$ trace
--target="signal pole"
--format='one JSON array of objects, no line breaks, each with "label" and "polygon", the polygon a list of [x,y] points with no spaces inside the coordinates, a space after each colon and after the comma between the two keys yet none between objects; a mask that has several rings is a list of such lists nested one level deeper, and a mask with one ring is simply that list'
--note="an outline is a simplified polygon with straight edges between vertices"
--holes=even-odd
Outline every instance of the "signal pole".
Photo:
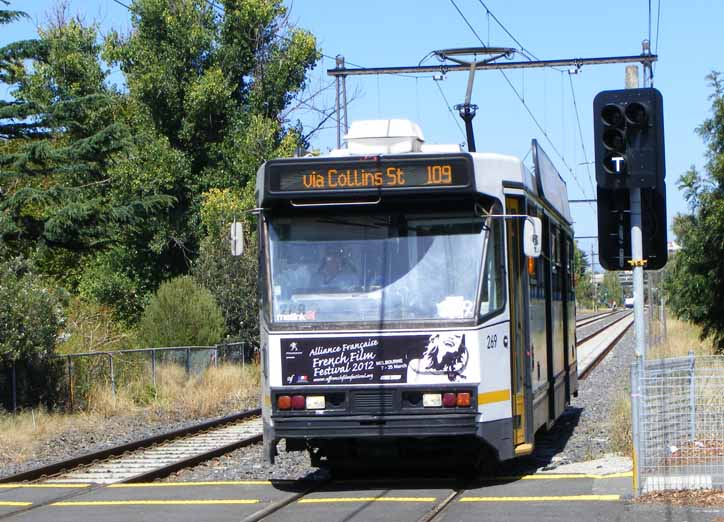
[{"label": "signal pole", "polygon": [[[644,270],[641,216],[641,189],[633,186],[630,190],[630,210],[632,266],[633,271],[634,320],[636,343],[636,353],[645,359],[646,350],[644,306]],[[626,67],[625,84],[626,89],[635,89],[639,87],[638,65],[630,65]]]}]

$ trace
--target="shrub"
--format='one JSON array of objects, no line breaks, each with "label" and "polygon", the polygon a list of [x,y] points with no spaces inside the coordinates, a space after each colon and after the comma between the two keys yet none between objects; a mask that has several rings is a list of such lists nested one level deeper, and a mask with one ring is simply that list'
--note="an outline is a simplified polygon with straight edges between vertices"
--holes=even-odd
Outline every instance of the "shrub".
[{"label": "shrub", "polygon": [[138,328],[139,343],[146,347],[179,346],[207,346],[217,343],[222,338],[224,330],[224,318],[211,292],[198,284],[189,276],[181,276],[162,284],[145,309]]},{"label": "shrub", "polygon": [[57,335],[62,321],[61,307],[57,296],[44,287],[27,263],[17,258],[6,262],[0,262],[0,390],[0,407],[12,408],[11,390],[12,374],[15,373],[17,405],[22,407],[42,403],[49,405],[55,399],[56,385],[62,368],[56,359],[52,359]]},{"label": "shrub", "polygon": [[17,259],[4,263],[0,263],[0,362],[21,361],[30,363],[46,359],[53,354],[57,334],[62,321],[61,310],[57,297],[42,285],[26,263]]}]

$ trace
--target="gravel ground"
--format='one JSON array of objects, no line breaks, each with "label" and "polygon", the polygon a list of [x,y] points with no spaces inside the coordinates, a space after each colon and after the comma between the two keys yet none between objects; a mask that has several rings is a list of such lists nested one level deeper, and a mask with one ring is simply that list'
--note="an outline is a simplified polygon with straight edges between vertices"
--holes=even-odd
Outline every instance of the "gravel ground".
[{"label": "gravel ground", "polygon": [[[214,417],[204,417],[188,418],[179,413],[163,413],[142,412],[132,415],[105,419],[95,430],[89,431],[81,428],[65,431],[57,437],[49,440],[37,448],[32,458],[21,463],[15,463],[8,459],[0,458],[0,478],[12,475],[52,463],[126,443],[190,426],[204,421],[238,412],[237,408],[225,410],[221,409]],[[259,407],[251,404],[247,408]]]}]

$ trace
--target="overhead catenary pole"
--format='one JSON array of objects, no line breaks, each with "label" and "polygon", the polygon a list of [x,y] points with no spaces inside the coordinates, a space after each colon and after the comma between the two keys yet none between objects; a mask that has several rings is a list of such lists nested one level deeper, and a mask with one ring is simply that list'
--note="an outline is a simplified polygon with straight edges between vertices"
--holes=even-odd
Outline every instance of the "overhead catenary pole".
[{"label": "overhead catenary pole", "polygon": [[[631,263],[633,270],[634,321],[636,342],[636,354],[642,356],[645,360],[646,352],[645,321],[644,310],[644,280],[641,207],[641,188],[630,188],[630,213],[632,258]],[[625,79],[625,88],[630,89],[639,88],[638,66],[629,64],[626,68]]]},{"label": "overhead catenary pole", "polygon": [[[549,60],[541,60],[506,62],[478,62],[474,65],[476,70],[495,70],[556,67],[562,67],[569,66],[579,68],[586,65],[605,64],[638,63],[646,64],[657,61],[657,55],[648,54],[640,55],[585,58],[573,58]],[[338,68],[326,70],[329,76],[346,76],[392,74],[438,73],[459,72],[467,72],[471,69],[469,64],[442,63],[435,65],[388,67],[364,68]]]},{"label": "overhead catenary pole", "polygon": [[[346,88],[346,75],[343,74],[339,75],[335,75],[336,91],[335,105],[337,118],[337,148],[341,148],[342,144],[342,129],[344,130],[344,134],[346,134],[348,130],[347,101]],[[336,55],[336,70],[345,70],[345,58],[341,55]],[[340,116],[340,108],[343,112],[343,116]]]}]

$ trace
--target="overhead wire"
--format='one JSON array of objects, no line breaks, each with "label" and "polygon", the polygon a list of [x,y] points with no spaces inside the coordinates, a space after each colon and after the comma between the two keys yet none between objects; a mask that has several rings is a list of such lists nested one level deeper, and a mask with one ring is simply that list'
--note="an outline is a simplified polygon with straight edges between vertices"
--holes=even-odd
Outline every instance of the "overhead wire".
[{"label": "overhead wire", "polygon": [[[574,171],[565,158],[555,145],[546,130],[540,123],[523,97],[503,70],[497,69],[501,74],[520,102],[538,129],[542,134],[556,155],[567,169],[584,197],[586,193]],[[487,7],[483,2],[479,0],[481,4],[496,22],[520,47],[523,47],[519,41],[510,33]],[[481,44],[485,47],[485,44],[453,0],[450,1]],[[534,54],[530,53],[534,58]],[[528,58],[529,62],[532,59]]]},{"label": "overhead wire", "polygon": [[457,117],[455,117],[452,107],[439,84],[439,81],[433,80],[440,93],[450,114],[458,129],[463,137],[464,141],[466,141],[467,137],[461,126]]},{"label": "overhead wire", "polygon": [[593,195],[596,191],[593,185],[593,181],[590,169],[590,165],[585,147],[578,107],[577,105],[574,87],[571,74],[568,75],[571,93],[577,124],[583,155],[590,187]]}]

